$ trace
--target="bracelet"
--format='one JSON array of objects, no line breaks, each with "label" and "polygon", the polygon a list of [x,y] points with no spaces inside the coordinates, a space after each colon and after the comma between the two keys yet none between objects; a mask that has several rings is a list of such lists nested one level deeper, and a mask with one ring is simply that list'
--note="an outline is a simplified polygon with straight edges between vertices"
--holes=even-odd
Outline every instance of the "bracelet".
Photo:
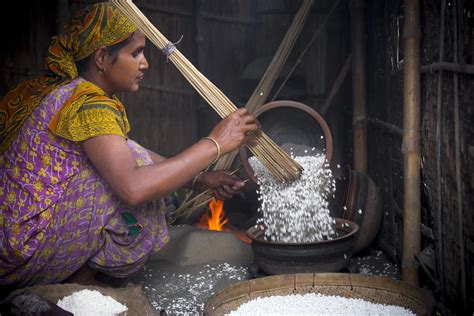
[{"label": "bracelet", "polygon": [[207,139],[210,140],[216,145],[217,149],[217,155],[215,159],[211,164],[211,165],[215,163],[219,160],[221,154],[221,150],[219,145],[217,141],[211,137],[203,137],[203,139]]},{"label": "bracelet", "polygon": [[200,171],[194,178],[191,185],[191,190],[193,190],[194,191],[196,183],[198,179],[205,171]]}]

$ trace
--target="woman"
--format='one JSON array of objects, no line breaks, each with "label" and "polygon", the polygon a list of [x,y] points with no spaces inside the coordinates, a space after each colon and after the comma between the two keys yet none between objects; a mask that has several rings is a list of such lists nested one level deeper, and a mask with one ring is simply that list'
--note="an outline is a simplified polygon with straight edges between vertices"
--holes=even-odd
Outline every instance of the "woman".
[{"label": "woman", "polygon": [[168,237],[161,198],[184,185],[192,185],[200,189],[211,188],[217,198],[229,198],[245,184],[240,179],[224,171],[203,173],[204,169],[224,154],[236,149],[247,141],[246,133],[259,131],[259,123],[244,109],[240,109],[216,125],[209,135],[174,157],[167,159],[142,147],[126,137],[130,129],[124,107],[113,94],[123,91],[137,91],[149,65],[143,53],[145,45],[145,36],[109,3],[98,3],[78,12],[66,26],[63,34],[53,38],[46,60],[48,72],[46,76],[21,84],[3,99],[0,105],[0,136],[2,156],[0,162],[0,285],[20,286],[61,282],[72,276],[72,280],[86,284],[93,282],[93,276],[98,271],[114,277],[125,277],[141,268],[148,257],[166,244]]}]

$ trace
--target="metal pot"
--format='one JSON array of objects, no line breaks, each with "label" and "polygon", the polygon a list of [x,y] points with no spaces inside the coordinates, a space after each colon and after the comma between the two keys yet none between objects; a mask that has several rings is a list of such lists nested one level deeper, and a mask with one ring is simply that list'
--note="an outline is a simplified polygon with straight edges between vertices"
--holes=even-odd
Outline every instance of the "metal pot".
[{"label": "metal pot", "polygon": [[251,244],[254,256],[254,262],[266,273],[271,275],[276,274],[316,272],[337,272],[342,270],[347,264],[352,255],[352,251],[356,241],[357,234],[359,230],[359,225],[351,221],[343,219],[336,218],[336,234],[339,236],[334,239],[311,243],[287,243],[267,241],[263,239],[264,230],[259,226],[253,226],[247,230],[248,237],[252,240]]}]

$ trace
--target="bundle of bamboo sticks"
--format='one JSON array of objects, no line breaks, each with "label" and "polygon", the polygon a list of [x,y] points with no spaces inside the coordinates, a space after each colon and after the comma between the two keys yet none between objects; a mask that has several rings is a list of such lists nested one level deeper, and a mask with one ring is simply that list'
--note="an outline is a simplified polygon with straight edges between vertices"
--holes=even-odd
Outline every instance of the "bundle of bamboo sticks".
[{"label": "bundle of bamboo sticks", "polygon": [[[270,92],[289,56],[311,10],[315,0],[304,0],[294,18],[289,28],[279,46],[266,70],[254,91],[247,102],[245,106],[250,113],[254,113],[259,107],[265,103]],[[214,170],[226,169],[230,167],[237,155],[238,151],[237,150],[221,157],[214,167]]]},{"label": "bundle of bamboo sticks", "polygon": [[[131,0],[110,0],[114,5],[138,27],[153,44],[166,53],[168,57],[183,75],[196,90],[217,113],[223,119],[238,109],[218,88],[193,66],[179,50],[160,32],[155,27],[135,5]],[[253,138],[255,145],[248,145],[249,149],[252,153],[271,173],[279,182],[292,181],[298,179],[302,172],[303,168],[285,152],[264,133],[256,134],[250,133],[250,137]]]}]

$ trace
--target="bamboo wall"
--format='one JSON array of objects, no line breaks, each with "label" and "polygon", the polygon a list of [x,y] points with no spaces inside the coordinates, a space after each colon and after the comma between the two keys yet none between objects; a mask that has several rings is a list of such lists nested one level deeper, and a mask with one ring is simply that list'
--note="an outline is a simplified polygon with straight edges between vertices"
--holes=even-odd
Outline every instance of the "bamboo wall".
[{"label": "bamboo wall", "polygon": [[[236,105],[243,105],[253,91],[299,7],[299,2],[286,0],[271,1],[233,0],[226,1],[210,0],[181,1],[161,0],[137,0],[136,3],[149,18],[170,40],[177,41],[183,34],[183,39],[178,46],[185,56],[228,96]],[[144,145],[167,156],[175,154],[207,134],[219,119],[212,109],[199,98],[191,87],[171,63],[167,63],[164,56],[150,43],[145,51],[150,67],[138,93],[119,94],[126,107],[132,126],[131,136]],[[18,2],[9,2],[10,9],[3,12],[18,12],[21,22],[13,29],[3,21],[2,33],[7,40],[0,56],[0,91],[2,95],[19,82],[40,75],[43,69],[43,60],[51,37],[59,32],[72,11],[98,1],[94,0],[60,0],[44,2],[32,0],[27,7]],[[328,29],[324,28],[278,97],[303,101],[316,108],[324,99],[330,81],[336,77],[338,69],[347,56],[347,49],[339,49],[345,37],[338,36],[332,45],[328,45]],[[322,20],[332,1],[317,1],[286,68],[290,68]],[[249,65],[256,60],[265,60],[256,71]],[[334,31],[336,17],[328,23]],[[336,71],[330,71],[328,61],[334,64]],[[245,70],[252,72],[246,79]],[[336,53],[328,56],[328,52]]]},{"label": "bamboo wall", "polygon": [[[474,275],[473,271],[474,257],[474,199],[473,193],[474,183],[474,110],[473,106],[474,94],[474,76],[461,73],[457,74],[459,85],[458,96],[459,94],[460,180],[456,179],[455,115],[455,97],[454,72],[441,72],[442,87],[441,112],[437,113],[438,83],[438,71],[423,74],[424,102],[424,114],[422,123],[424,164],[423,163],[424,192],[426,196],[426,206],[434,223],[435,235],[442,235],[441,268],[444,273],[441,282],[447,295],[447,301],[453,306],[462,306],[462,292],[460,288],[465,278],[467,301],[470,315],[474,312]],[[459,22],[458,26],[460,39],[457,57],[454,56],[454,26],[455,6],[447,4],[445,14],[444,60],[452,62],[457,58],[460,63],[474,64],[474,57],[474,3],[467,1],[458,14]],[[428,64],[439,60],[440,22],[441,1],[423,1],[426,8],[426,21],[433,21],[426,26],[426,40],[423,47],[426,52],[423,63]],[[439,141],[441,145],[440,159],[441,173],[437,174],[436,161],[436,145]],[[461,275],[461,249],[464,253],[465,276]],[[436,120],[440,115],[440,137],[436,137]],[[457,191],[460,186],[461,208],[459,210]],[[462,244],[459,238],[459,232],[462,232]],[[458,215],[459,211],[463,213],[460,221]],[[436,190],[439,182],[441,191]],[[441,203],[438,210],[438,199]],[[436,223],[439,215],[440,222]]]},{"label": "bamboo wall", "polygon": [[[49,44],[50,38],[56,31],[56,20],[57,12],[54,2],[50,2],[30,1],[27,6],[24,2],[17,1],[8,1],[0,14],[0,32],[2,40],[0,59],[0,95],[4,95],[8,90],[21,81],[32,78],[42,73],[44,57]],[[11,24],[11,14],[15,14],[16,25]]]},{"label": "bamboo wall", "polygon": [[[452,310],[462,314],[463,309],[462,294],[461,249],[464,249],[467,304],[471,314],[474,303],[473,291],[474,277],[472,269],[474,256],[473,211],[473,148],[474,143],[473,110],[472,106],[474,82],[472,74],[459,74],[460,157],[462,210],[463,215],[460,223],[458,216],[455,150],[454,97],[453,72],[442,72],[441,111],[437,114],[438,80],[438,71],[422,73],[422,127],[422,200],[421,219],[423,227],[422,249],[432,245],[436,248],[435,261],[443,274],[438,278],[443,291],[437,293],[440,300]],[[382,187],[385,214],[378,240],[385,250],[399,261],[402,252],[403,212],[403,165],[401,129],[403,125],[403,62],[402,31],[403,1],[368,1],[368,30],[375,30],[368,33],[368,86],[369,117],[393,124],[392,129],[369,123],[369,175]],[[439,60],[440,42],[440,22],[441,0],[433,1],[421,1],[422,45],[422,64],[430,64]],[[460,9],[460,39],[459,58],[469,64],[473,63],[474,22],[472,18],[473,11],[466,2],[466,10]],[[452,0],[450,5],[446,5],[445,26],[445,61],[454,61],[453,25],[454,7]],[[436,122],[440,114],[441,174],[437,175]],[[435,289],[435,285],[420,268],[421,282]],[[438,211],[438,199],[441,199],[441,209]],[[463,239],[461,244],[459,236],[461,230]],[[441,191],[436,190],[441,183]]]}]

